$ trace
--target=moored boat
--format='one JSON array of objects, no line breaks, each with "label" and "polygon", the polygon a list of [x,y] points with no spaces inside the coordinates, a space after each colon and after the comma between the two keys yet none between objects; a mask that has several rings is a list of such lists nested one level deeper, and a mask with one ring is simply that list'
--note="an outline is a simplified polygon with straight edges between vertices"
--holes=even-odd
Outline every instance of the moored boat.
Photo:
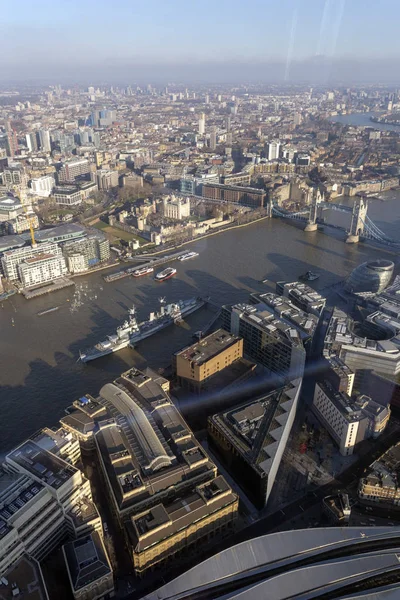
[{"label": "moored boat", "polygon": [[167,267],[167,268],[160,272],[156,274],[155,278],[154,279],[159,282],[164,281],[172,277],[177,273],[176,269],[171,267]]}]

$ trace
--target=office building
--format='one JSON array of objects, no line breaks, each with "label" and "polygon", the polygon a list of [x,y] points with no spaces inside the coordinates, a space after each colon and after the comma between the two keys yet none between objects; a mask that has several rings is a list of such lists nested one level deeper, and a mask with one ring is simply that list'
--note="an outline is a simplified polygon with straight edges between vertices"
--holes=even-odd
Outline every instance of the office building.
[{"label": "office building", "polygon": [[210,137],[209,142],[210,148],[211,150],[215,150],[217,145],[217,135],[216,128],[217,127],[213,126],[210,131]]},{"label": "office building", "polygon": [[[131,369],[120,376],[114,383],[103,386],[94,404],[86,401],[76,405],[78,416],[73,413],[62,419],[63,425],[80,437],[84,426],[87,445],[91,436],[94,440],[100,465],[113,512],[125,532],[136,573],[141,575],[158,564],[179,555],[201,551],[202,543],[219,533],[230,530],[237,513],[238,499],[221,476],[217,477],[217,469],[195,438],[168,395],[169,382],[156,374]],[[85,417],[82,422],[78,413],[83,413]]]},{"label": "office building", "polygon": [[53,189],[55,185],[55,181],[53,175],[46,175],[41,177],[35,178],[31,180],[31,186],[32,192],[38,196],[42,197],[46,197],[50,196]]},{"label": "office building", "polygon": [[89,232],[86,238],[80,240],[67,242],[62,249],[67,262],[69,273],[75,273],[84,272],[90,268],[110,259],[110,244],[107,238],[100,232]]},{"label": "office building", "polygon": [[209,417],[207,429],[210,447],[220,456],[229,472],[239,484],[257,507],[261,509],[267,504],[295,416],[302,380],[298,379],[286,386],[275,390],[259,398],[240,404],[229,410]]},{"label": "office building", "polygon": [[119,176],[118,171],[109,170],[105,169],[101,169],[96,172],[96,174],[98,189],[106,191],[116,187],[118,187],[119,181]]},{"label": "office building", "polygon": [[268,144],[268,152],[267,156],[268,160],[276,160],[279,158],[280,152],[280,143],[276,141],[273,141]]},{"label": "office building", "polygon": [[10,157],[14,157],[15,155],[18,151],[18,140],[16,132],[9,121],[7,121],[6,124],[7,147],[7,155]]},{"label": "office building", "polygon": [[344,393],[351,397],[353,389],[355,374],[344,362],[340,357],[332,355],[326,358],[327,370],[323,372],[322,377],[329,382],[336,391]]},{"label": "office building", "polygon": [[53,196],[57,204],[61,205],[70,206],[74,206],[78,205],[82,203],[82,194],[79,188],[75,186],[59,186],[54,188]]},{"label": "office building", "polygon": [[336,495],[328,496],[324,498],[323,497],[322,506],[323,513],[334,526],[345,526],[349,523],[352,511],[348,494],[346,493],[339,493]]},{"label": "office building", "polygon": [[71,541],[64,545],[62,549],[72,593],[75,600],[98,600],[112,597],[115,595],[113,573],[104,543],[101,537],[96,531],[81,538]]},{"label": "office building", "polygon": [[26,140],[26,144],[29,152],[36,152],[38,149],[36,133],[35,132],[31,132],[26,134],[25,138]]},{"label": "office building", "polygon": [[244,205],[253,208],[259,208],[263,206],[265,201],[265,191],[255,188],[220,184],[216,183],[204,182],[202,186],[202,194],[203,198]]},{"label": "office building", "polygon": [[18,281],[20,276],[19,271],[19,266],[28,260],[44,254],[63,258],[61,250],[55,243],[50,242],[32,246],[26,246],[10,250],[4,252],[1,258],[2,267],[4,276],[10,281]]},{"label": "office building", "polygon": [[48,130],[42,129],[38,132],[40,150],[41,150],[45,152],[51,152],[51,142],[50,133]]},{"label": "office building", "polygon": [[39,220],[37,215],[32,210],[19,214],[15,218],[3,223],[6,228],[6,233],[11,234],[17,234],[22,233],[28,231],[31,227],[35,229],[39,228]]},{"label": "office building", "polygon": [[[3,573],[0,569],[1,584],[0,585],[0,596],[1,600],[13,600],[20,598],[27,600],[50,600],[48,594],[43,575],[39,562],[30,556],[24,555]],[[1,535],[0,537],[0,546],[1,544]]]},{"label": "office building", "polygon": [[360,526],[356,527],[325,527],[283,531],[257,537],[230,547],[209,558],[146,596],[143,600],[176,600],[195,596],[212,598],[216,600],[239,598],[243,600],[263,599],[268,600],[320,599],[325,598],[360,600],[398,600],[400,592],[398,555],[396,548],[400,540],[399,527]]},{"label": "office building", "polygon": [[100,531],[102,527],[100,518],[92,500],[91,491],[89,482],[78,469],[50,451],[44,449],[30,439],[6,455],[0,470],[0,574],[4,573],[26,553],[37,560],[41,560],[69,536],[75,538],[95,530]]},{"label": "office building", "polygon": [[279,378],[290,381],[294,379],[302,378],[306,359],[306,353],[301,336],[296,328],[275,317],[272,311],[264,304],[251,305],[242,303],[232,306],[223,305],[221,315],[222,326],[233,334],[242,337],[244,341],[244,353],[268,369],[271,373],[275,373]]},{"label": "office building", "polygon": [[354,327],[353,319],[343,312],[335,308],[330,319],[324,342],[323,355],[327,358],[333,356],[337,356],[354,372],[357,380],[358,372],[372,371],[391,376],[400,373],[400,322],[378,311],[368,316],[362,325],[363,329],[357,334]]},{"label": "office building", "polygon": [[315,333],[320,319],[315,315],[303,311],[288,299],[277,295],[271,292],[259,294],[251,294],[250,300],[256,304],[261,303],[265,304],[274,316],[282,321],[295,328],[298,332],[301,338],[307,353],[311,353]]},{"label": "office building", "polygon": [[201,113],[199,118],[198,125],[198,131],[199,135],[204,135],[205,133],[205,114],[203,113]]},{"label": "office building", "polygon": [[164,196],[162,199],[162,207],[163,213],[166,218],[177,220],[187,219],[191,215],[190,197],[182,198],[171,195],[169,196]]},{"label": "office building", "polygon": [[20,215],[23,214],[24,210],[21,202],[18,198],[10,196],[2,196],[0,199],[0,222],[9,221],[15,219]]},{"label": "office building", "polygon": [[358,443],[370,437],[376,438],[383,432],[390,418],[390,408],[379,404],[368,397],[362,396],[355,400],[351,399],[346,393],[336,391],[328,382],[316,382],[313,403],[313,411],[322,424],[327,430],[338,446],[341,454],[345,456],[353,454],[355,448]]},{"label": "office building", "polygon": [[41,252],[30,258],[25,258],[18,266],[19,279],[21,282],[24,288],[34,286],[53,281],[61,277],[65,276],[68,272],[65,259],[61,252],[53,253],[49,253]]},{"label": "office building", "polygon": [[381,259],[360,264],[355,268],[345,282],[345,289],[348,291],[357,295],[379,294],[388,286],[392,278],[394,269],[394,263],[391,261]]},{"label": "office building", "polygon": [[300,282],[276,282],[276,292],[281,295],[288,298],[292,303],[307,313],[313,314],[319,317],[322,313],[326,303],[326,299],[321,295],[309,286]]},{"label": "office building", "polygon": [[75,183],[76,179],[89,174],[90,172],[90,164],[87,159],[81,158],[83,159],[78,159],[69,161],[62,164],[58,172],[58,183]]},{"label": "office building", "polygon": [[71,433],[62,427],[52,429],[45,427],[37,432],[37,433],[31,436],[31,440],[41,448],[48,451],[74,466],[78,465],[81,460],[81,455],[79,441],[74,438]]},{"label": "office building", "polygon": [[174,366],[177,383],[181,386],[191,391],[199,393],[207,387],[207,385],[213,377],[243,357],[243,340],[240,338],[227,332],[222,329],[218,330],[192,345],[174,354]]},{"label": "office building", "polygon": [[386,452],[377,460],[372,463],[368,469],[366,474],[360,479],[358,489],[358,495],[361,501],[368,504],[381,506],[387,510],[400,507],[400,489],[399,485],[400,463],[400,444],[396,444]]},{"label": "office building", "polygon": [[242,172],[226,174],[227,175],[221,175],[220,179],[220,183],[227,185],[232,185],[236,186],[240,185],[247,186],[250,184],[251,178],[251,173],[243,171]]}]

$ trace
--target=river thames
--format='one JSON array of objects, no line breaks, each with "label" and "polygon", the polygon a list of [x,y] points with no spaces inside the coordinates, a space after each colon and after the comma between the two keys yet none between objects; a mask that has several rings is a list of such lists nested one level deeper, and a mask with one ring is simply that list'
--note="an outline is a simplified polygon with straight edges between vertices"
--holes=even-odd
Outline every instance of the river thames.
[{"label": "river thames", "polygon": [[[388,257],[396,261],[396,254],[366,244],[348,245],[344,243],[345,233],[338,230],[307,233],[295,225],[275,219],[270,219],[193,243],[190,248],[199,252],[199,257],[183,263],[176,263],[178,272],[175,278],[157,284],[150,276],[139,279],[126,278],[113,283],[105,283],[102,273],[76,278],[76,287],[28,301],[18,295],[0,304],[1,339],[0,344],[0,451],[7,451],[42,426],[54,426],[72,401],[86,393],[97,394],[101,387],[129,367],[147,365],[157,369],[170,365],[172,353],[192,341],[192,333],[210,319],[211,314],[206,308],[188,317],[188,323],[171,327],[142,342],[135,350],[127,349],[85,365],[77,361],[79,350],[100,340],[112,333],[124,319],[130,306],[135,303],[140,320],[147,318],[149,311],[157,309],[159,296],[164,296],[168,302],[200,295],[208,295],[218,304],[247,300],[250,291],[262,291],[266,287],[260,282],[267,278],[272,281],[293,280],[309,269],[320,273],[320,279],[312,284],[321,291],[346,277],[357,264],[369,259]],[[391,191],[386,202],[370,201],[369,215],[388,236],[400,239],[400,193]],[[38,312],[54,306],[61,306],[58,311],[39,316]]]}]

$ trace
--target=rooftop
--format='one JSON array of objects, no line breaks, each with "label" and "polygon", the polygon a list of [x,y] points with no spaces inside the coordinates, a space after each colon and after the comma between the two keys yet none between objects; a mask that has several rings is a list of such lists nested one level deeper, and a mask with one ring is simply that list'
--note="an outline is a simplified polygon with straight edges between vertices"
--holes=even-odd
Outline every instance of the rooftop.
[{"label": "rooftop", "polygon": [[400,476],[400,443],[391,448],[370,466],[368,473],[362,480],[364,484],[378,487],[379,488],[392,488],[393,490],[397,490],[399,486]]},{"label": "rooftop", "polygon": [[241,319],[263,330],[268,334],[273,335],[294,345],[302,346],[302,340],[299,331],[293,326],[276,317],[271,309],[264,303],[253,305],[243,303],[232,306],[232,310],[240,313]]},{"label": "rooftop", "polygon": [[317,327],[319,319],[316,315],[305,312],[294,304],[289,299],[270,292],[269,293],[259,294],[252,294],[252,297],[270,307],[275,315],[279,318],[285,320],[288,324],[292,324],[306,336],[313,336]]},{"label": "rooftop", "polygon": [[176,353],[175,356],[182,358],[185,360],[193,362],[198,366],[202,365],[207,361],[238,342],[239,337],[229,333],[222,329],[219,329],[192,345]]},{"label": "rooftop", "polygon": [[93,532],[92,534],[67,543],[63,547],[64,556],[67,567],[71,585],[75,592],[89,585],[99,579],[112,573],[111,567],[106,552],[103,542],[97,532]]},{"label": "rooftop", "polygon": [[241,404],[232,409],[216,414],[209,418],[213,425],[220,429],[223,434],[242,456],[250,466],[259,471],[269,473],[277,448],[277,443],[282,436],[287,419],[287,415],[291,408],[296,394],[300,380],[281,388],[277,389],[259,398]]},{"label": "rooftop", "polygon": [[6,461],[16,463],[23,469],[30,473],[35,480],[40,481],[45,485],[50,487],[56,490],[77,473],[77,469],[49,452],[43,449],[37,444],[30,440],[27,440],[6,456]]},{"label": "rooftop", "polygon": [[27,600],[48,600],[47,592],[39,564],[35,560],[24,555],[24,556],[5,573],[1,576],[9,583],[0,585],[0,600],[13,600],[21,597]]}]

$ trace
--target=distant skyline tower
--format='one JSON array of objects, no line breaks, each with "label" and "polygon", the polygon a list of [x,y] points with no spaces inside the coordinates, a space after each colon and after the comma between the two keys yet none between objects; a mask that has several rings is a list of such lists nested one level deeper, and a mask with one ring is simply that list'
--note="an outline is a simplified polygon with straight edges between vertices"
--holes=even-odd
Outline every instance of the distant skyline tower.
[{"label": "distant skyline tower", "polygon": [[45,129],[41,129],[38,133],[39,135],[39,139],[40,149],[46,152],[51,152],[51,144],[50,133],[49,131]]},{"label": "distant skyline tower", "polygon": [[279,158],[280,148],[280,143],[276,141],[275,141],[268,143],[268,160],[275,160]]},{"label": "distant skyline tower", "polygon": [[18,150],[18,143],[17,136],[15,131],[12,127],[10,121],[6,122],[7,144],[8,156],[13,157],[15,157],[14,156]]},{"label": "distant skyline tower", "polygon": [[215,151],[217,143],[217,138],[216,127],[213,126],[210,131],[210,149]]},{"label": "distant skyline tower", "polygon": [[205,131],[205,114],[203,113],[201,113],[199,118],[198,125],[198,132],[200,135],[204,135]]},{"label": "distant skyline tower", "polygon": [[30,132],[25,135],[27,147],[29,151],[29,152],[33,152],[37,151],[38,147],[37,146],[37,141],[35,132]]}]

